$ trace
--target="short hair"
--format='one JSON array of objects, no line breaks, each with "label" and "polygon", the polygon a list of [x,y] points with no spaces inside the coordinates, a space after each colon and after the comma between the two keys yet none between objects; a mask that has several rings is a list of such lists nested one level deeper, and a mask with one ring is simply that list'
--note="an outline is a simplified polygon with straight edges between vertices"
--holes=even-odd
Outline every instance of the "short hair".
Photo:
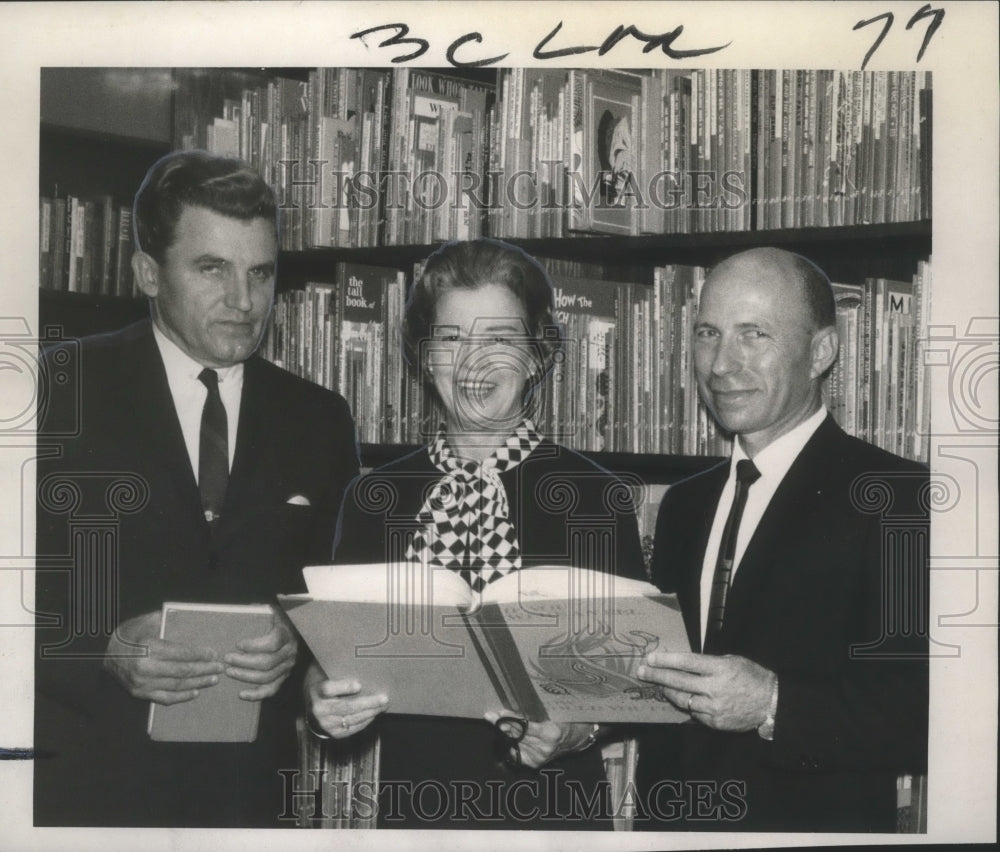
[{"label": "short hair", "polygon": [[236,219],[247,221],[260,218],[273,222],[277,233],[277,208],[274,193],[257,171],[241,160],[220,157],[201,150],[191,150],[171,153],[161,158],[150,168],[135,197],[133,212],[135,234],[138,248],[160,263],[164,261],[166,252],[174,242],[177,223],[185,206],[199,207]]},{"label": "short hair", "polygon": [[812,331],[836,325],[836,305],[832,286],[828,277],[814,262],[805,257],[786,250],[772,247],[762,247],[748,250],[729,256],[711,271],[724,269],[739,262],[748,262],[764,268],[786,273],[800,285],[808,318],[812,325]]},{"label": "short hair", "polygon": [[540,263],[518,247],[499,240],[482,238],[470,241],[458,241],[445,244],[427,259],[421,276],[413,284],[406,305],[403,323],[404,354],[411,368],[420,372],[420,342],[430,339],[438,297],[444,292],[457,289],[474,290],[489,284],[499,284],[507,288],[524,306],[529,334],[537,339],[541,360],[541,375],[545,375],[562,343],[562,334],[553,317],[554,299],[552,287],[547,273]]},{"label": "short hair", "polygon": [[826,274],[812,261],[801,255],[790,253],[790,264],[795,270],[802,286],[808,312],[814,331],[820,329],[836,325],[836,305],[832,285]]}]

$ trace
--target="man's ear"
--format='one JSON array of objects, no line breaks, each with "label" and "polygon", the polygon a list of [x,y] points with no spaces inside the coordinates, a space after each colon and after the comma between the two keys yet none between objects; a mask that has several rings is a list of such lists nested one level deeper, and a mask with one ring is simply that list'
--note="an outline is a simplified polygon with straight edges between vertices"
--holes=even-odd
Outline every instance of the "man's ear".
[{"label": "man's ear", "polygon": [[159,274],[159,266],[156,260],[144,252],[137,250],[133,254],[131,263],[135,281],[138,288],[144,295],[150,298],[156,298],[158,294]]},{"label": "man's ear", "polygon": [[827,326],[816,331],[812,336],[811,351],[811,378],[818,378],[824,375],[836,361],[839,349],[839,338],[835,327]]}]

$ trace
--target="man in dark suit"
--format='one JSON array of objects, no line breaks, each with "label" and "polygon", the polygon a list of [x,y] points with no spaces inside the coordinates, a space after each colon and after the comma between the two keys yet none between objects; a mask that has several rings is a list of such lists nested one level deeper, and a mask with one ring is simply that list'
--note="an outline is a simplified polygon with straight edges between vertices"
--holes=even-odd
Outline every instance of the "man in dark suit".
[{"label": "man in dark suit", "polygon": [[719,424],[736,436],[732,460],[669,489],[657,517],[652,579],[665,591],[678,593],[694,654],[654,653],[640,675],[663,686],[670,700],[693,715],[689,724],[651,728],[641,747],[639,777],[651,829],[895,831],[896,774],[925,771],[927,740],[927,470],[846,435],[823,408],[820,383],[838,354],[834,301],[828,279],[808,260],[778,249],[756,249],[731,257],[712,270],[702,292],[692,345],[700,394]]},{"label": "man in dark suit", "polygon": [[[254,357],[272,305],[277,255],[277,211],[272,190],[246,164],[193,151],[167,156],[153,166],[135,198],[137,249],[132,262],[137,284],[150,301],[152,320],[80,342],[79,384],[58,379],[73,373],[74,349],[65,346],[48,352],[41,365],[50,387],[39,413],[39,466],[36,693],[35,824],[40,825],[248,826],[283,825],[284,783],[278,770],[296,768],[294,718],[301,701],[293,676],[298,644],[280,613],[266,635],[234,637],[234,651],[224,654],[158,638],[163,602],[270,603],[278,592],[299,591],[303,564],[328,561],[343,490],[359,470],[353,422],[344,399]],[[258,736],[254,743],[153,742],[145,732],[150,701],[164,706],[189,701],[227,676],[245,683],[240,698],[262,704]]]}]

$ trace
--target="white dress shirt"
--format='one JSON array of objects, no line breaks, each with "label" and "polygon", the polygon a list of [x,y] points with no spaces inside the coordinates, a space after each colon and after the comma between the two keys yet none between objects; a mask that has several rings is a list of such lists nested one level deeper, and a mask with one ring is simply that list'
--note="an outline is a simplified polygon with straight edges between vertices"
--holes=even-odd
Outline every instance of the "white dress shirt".
[{"label": "white dress shirt", "polygon": [[[761,475],[748,490],[747,499],[738,531],[730,583],[734,580],[743,554],[775,492],[794,461],[828,414],[822,405],[817,412],[761,450],[752,460]],[[735,496],[736,464],[748,457],[737,439],[734,444],[729,470],[729,475],[719,501],[705,552],[701,575],[700,596],[701,637],[704,642],[711,591],[723,529]]]},{"label": "white dress shirt", "polygon": [[[194,360],[161,332],[154,322],[154,337],[163,361],[171,394],[196,482],[199,468],[201,419],[208,390],[198,377],[204,367]],[[227,417],[229,466],[231,471],[234,457],[244,373],[243,363],[224,368],[215,368],[219,378],[219,391]]]}]

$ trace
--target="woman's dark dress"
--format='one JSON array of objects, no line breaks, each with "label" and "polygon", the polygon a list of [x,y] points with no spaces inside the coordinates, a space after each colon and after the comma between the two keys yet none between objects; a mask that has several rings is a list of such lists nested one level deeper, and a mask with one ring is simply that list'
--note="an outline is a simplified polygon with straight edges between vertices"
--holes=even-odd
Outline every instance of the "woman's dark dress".
[{"label": "woman's dark dress", "polygon": [[[515,772],[496,758],[494,728],[484,720],[395,715],[384,715],[373,724],[381,736],[379,826],[389,828],[516,828],[576,830],[611,827],[600,748],[596,747],[555,760],[538,771],[525,769]],[[544,439],[520,465],[499,475],[508,494],[511,521],[518,534],[524,571],[535,565],[571,565],[615,572],[619,576],[645,579],[632,495],[621,480],[581,455]],[[443,477],[424,448],[356,480],[345,496],[335,553],[336,563],[380,562],[401,558],[429,487]]]}]

